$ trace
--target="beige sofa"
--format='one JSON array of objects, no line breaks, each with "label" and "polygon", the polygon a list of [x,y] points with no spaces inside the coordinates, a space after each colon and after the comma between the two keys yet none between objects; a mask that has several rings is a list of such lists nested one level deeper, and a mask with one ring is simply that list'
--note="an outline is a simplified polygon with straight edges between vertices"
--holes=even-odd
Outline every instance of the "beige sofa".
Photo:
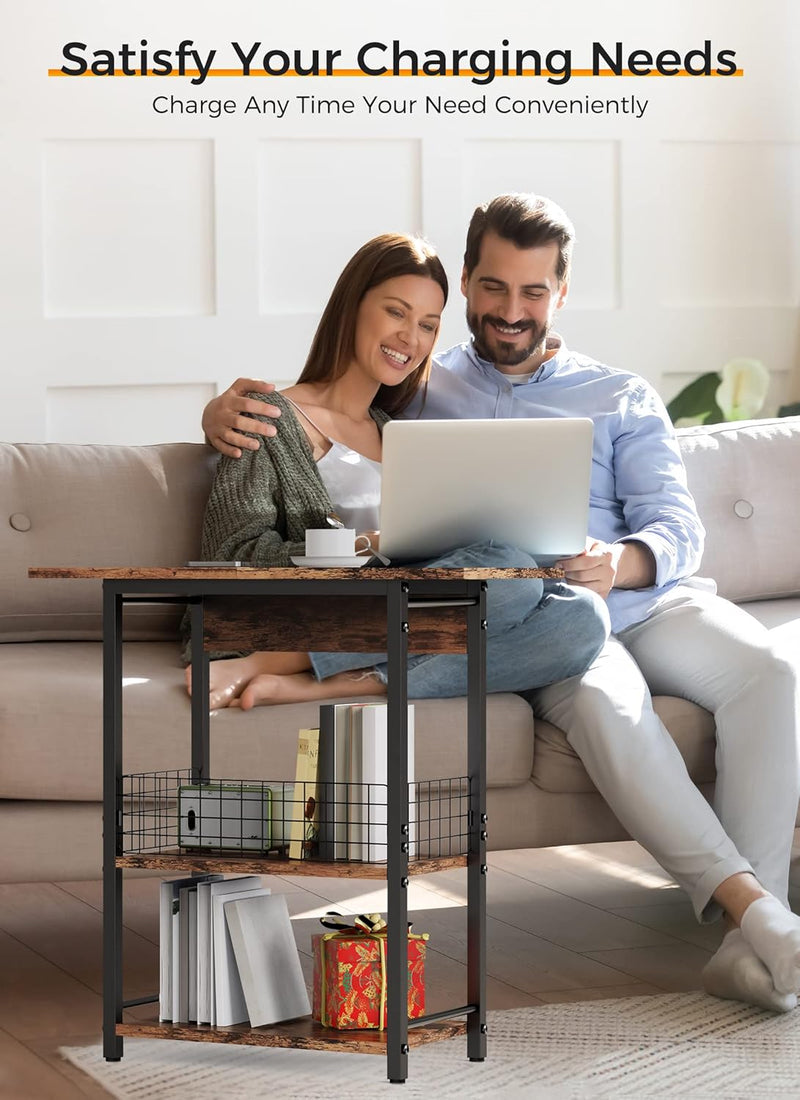
[{"label": "beige sofa", "polygon": [[[0,882],[98,877],[101,869],[101,668],[100,589],[95,582],[27,580],[28,565],[175,565],[196,556],[203,508],[215,456],[203,445],[169,444],[152,447],[120,447],[0,444],[0,498],[4,517],[0,549]],[[800,656],[800,417],[685,430],[679,434],[691,486],[709,534],[701,574],[717,578],[719,590],[776,631],[776,638]],[[558,728],[534,720],[527,704],[515,695],[495,695],[488,702],[489,847],[530,847],[620,839],[627,835],[596,791]],[[179,658],[176,613],[141,606],[127,610],[124,675],[125,771],[135,772],[188,766],[189,710]],[[249,711],[220,711],[212,717],[211,774],[222,777],[293,778],[297,730],[315,723],[316,708],[303,704]],[[465,768],[465,707],[463,699],[417,702],[417,775],[420,779],[463,775]],[[662,696],[655,703],[702,790],[711,792],[714,776],[714,723],[708,712],[682,700]]]}]

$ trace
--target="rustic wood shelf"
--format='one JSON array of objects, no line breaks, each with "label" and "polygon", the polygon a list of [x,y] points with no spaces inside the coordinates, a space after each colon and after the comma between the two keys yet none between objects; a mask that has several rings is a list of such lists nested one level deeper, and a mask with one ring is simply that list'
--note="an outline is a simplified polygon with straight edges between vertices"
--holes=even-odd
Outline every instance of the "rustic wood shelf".
[{"label": "rustic wood shelf", "polygon": [[28,576],[32,579],[90,579],[147,581],[232,579],[239,580],[315,580],[337,579],[366,581],[391,579],[432,581],[437,580],[479,580],[540,577],[538,578],[563,579],[564,573],[560,567],[511,568],[499,569],[486,567],[446,568],[369,567],[365,570],[347,568],[315,569],[295,567],[275,568],[248,566],[220,568],[193,568],[176,566],[110,567],[37,566],[28,568]]},{"label": "rustic wood shelf", "polygon": [[[110,1062],[123,1057],[124,1036],[384,1054],[388,1080],[401,1083],[407,1079],[409,1047],[466,1033],[467,1057],[476,1062],[486,1058],[486,728],[485,705],[486,631],[486,580],[497,577],[561,577],[560,570],[424,569],[305,570],[47,566],[29,569],[30,578],[103,580],[103,855],[103,1056]],[[361,626],[351,652],[388,654],[387,863],[288,860],[281,855],[215,853],[194,854],[179,848],[125,854],[124,816],[121,797],[123,736],[123,612],[130,603],[190,604],[193,637],[204,641],[191,651],[194,686],[208,685],[208,651],[218,647],[217,633],[236,620],[240,629],[248,623],[243,611],[260,602],[259,617],[275,628],[276,615],[288,596],[292,601],[285,628],[302,618],[302,638],[291,635],[292,649],[314,650],[312,628],[330,602],[341,604],[336,619],[322,623],[324,650],[343,641],[346,626],[356,620]],[[173,1024],[124,1014],[122,951],[122,873],[126,868],[348,877],[387,881],[389,926],[386,954],[387,1031],[326,1029],[308,1017],[268,1027]],[[406,793],[407,717],[408,652],[467,654],[468,855],[409,860],[410,826]],[[409,1026],[404,985],[407,981],[406,930],[409,875],[465,866],[468,873],[467,1004]],[[191,774],[206,780],[210,755],[209,710],[205,693],[197,690],[191,705]],[[129,1001],[129,1009],[152,1001]],[[280,648],[290,639],[280,631]],[[362,645],[379,638],[383,645]]]},{"label": "rustic wood shelf", "polygon": [[[115,864],[117,868],[144,868],[168,871],[183,870],[219,873],[280,874],[294,876],[311,876],[365,879],[386,879],[386,863],[371,863],[351,861],[292,860],[281,857],[223,854],[212,856],[200,856],[176,851],[156,854],[130,854],[116,857]],[[408,870],[410,875],[426,874],[438,871],[467,866],[466,854],[409,861]]]},{"label": "rustic wood shelf", "polygon": [[[212,1027],[207,1025],[162,1023],[156,1020],[118,1023],[115,1030],[118,1036],[183,1040],[257,1046],[309,1049],[386,1055],[386,1032],[377,1029],[359,1030],[337,1030],[323,1027],[309,1016],[271,1026],[253,1028],[245,1024],[223,1027]],[[448,1039],[465,1034],[466,1026],[463,1021],[445,1020],[415,1027],[409,1022],[408,1045],[413,1047],[444,1039]]]}]

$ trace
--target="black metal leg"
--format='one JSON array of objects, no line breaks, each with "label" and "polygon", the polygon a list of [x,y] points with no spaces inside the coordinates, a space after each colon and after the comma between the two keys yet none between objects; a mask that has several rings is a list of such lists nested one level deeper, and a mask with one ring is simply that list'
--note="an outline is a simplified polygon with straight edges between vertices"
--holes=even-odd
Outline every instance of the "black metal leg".
[{"label": "black metal leg", "polygon": [[478,1009],[467,1017],[467,1050],[470,1061],[483,1061],[486,1056],[486,853],[487,849],[486,776],[486,582],[475,582],[477,602],[469,607],[467,613],[468,685],[468,772],[470,779],[470,837],[468,861],[468,940],[467,963],[468,1001]]},{"label": "black metal leg", "polygon": [[210,729],[209,706],[209,660],[204,648],[204,606],[202,596],[193,598],[190,602],[191,627],[192,685],[191,714],[191,762],[195,781],[203,781],[209,779]]},{"label": "black metal leg", "polygon": [[387,654],[388,674],[387,697],[388,736],[387,759],[387,821],[388,839],[387,866],[388,888],[387,981],[387,1074],[391,1082],[400,1083],[406,1081],[408,1061],[408,971],[407,916],[408,859],[409,853],[407,679],[408,624],[408,585],[404,582],[389,583],[387,594]]},{"label": "black metal leg", "polygon": [[122,853],[121,792],[122,756],[122,595],[109,581],[103,584],[103,926],[103,1050],[106,1061],[119,1061],[123,1053],[123,1039],[115,1033],[117,1024],[122,1021],[122,870],[116,867],[116,856]]}]

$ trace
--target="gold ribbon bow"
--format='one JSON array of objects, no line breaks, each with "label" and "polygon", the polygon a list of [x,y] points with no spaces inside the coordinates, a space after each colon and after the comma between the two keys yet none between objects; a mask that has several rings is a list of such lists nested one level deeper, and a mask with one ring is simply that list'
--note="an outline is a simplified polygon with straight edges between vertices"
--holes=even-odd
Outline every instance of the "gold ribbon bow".
[{"label": "gold ribbon bow", "polygon": [[337,932],[361,932],[372,933],[384,930],[387,926],[380,913],[375,913],[346,916],[330,910],[319,920],[322,925]]},{"label": "gold ribbon bow", "polygon": [[[326,1017],[326,986],[324,969],[325,961],[325,945],[329,940],[351,938],[355,935],[374,940],[378,943],[380,962],[380,999],[378,1019],[378,1029],[384,1030],[384,1019],[387,983],[386,974],[386,948],[387,924],[379,913],[361,914],[345,918],[341,914],[331,911],[320,918],[320,923],[325,927],[334,930],[324,934],[321,938],[320,951],[321,974],[320,1007],[320,1022],[325,1026],[329,1026]],[[408,938],[428,941],[429,933],[415,934],[411,932],[412,923],[408,921]]]}]

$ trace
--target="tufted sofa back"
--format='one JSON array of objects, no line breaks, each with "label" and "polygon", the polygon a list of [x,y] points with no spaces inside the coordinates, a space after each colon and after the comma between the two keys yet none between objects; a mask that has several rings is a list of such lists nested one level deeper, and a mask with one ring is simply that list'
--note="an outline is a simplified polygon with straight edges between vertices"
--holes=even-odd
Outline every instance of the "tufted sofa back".
[{"label": "tufted sofa back", "polygon": [[678,430],[678,436],[690,486],[707,533],[705,549],[700,574],[716,579],[719,594],[737,602],[800,595],[800,416],[777,419],[730,423]]},{"label": "tufted sofa back", "polygon": [[[101,638],[101,596],[98,582],[27,580],[30,565],[177,565],[197,555],[203,514],[216,456],[205,445],[180,443],[145,447],[0,444],[0,641],[93,640]],[[680,430],[679,437],[690,485],[708,533],[701,574],[716,578],[721,594],[738,601],[800,594],[800,417]],[[143,605],[126,610],[126,637],[135,640],[175,638],[178,613]]]},{"label": "tufted sofa back", "polygon": [[[0,443],[0,641],[91,640],[102,638],[100,583],[92,581],[28,580],[27,568],[34,565],[178,565],[197,555],[205,501],[209,493],[214,465],[214,454],[205,445],[182,443],[146,447]],[[174,639],[179,612],[143,605],[125,610],[125,636],[134,640]]]}]

